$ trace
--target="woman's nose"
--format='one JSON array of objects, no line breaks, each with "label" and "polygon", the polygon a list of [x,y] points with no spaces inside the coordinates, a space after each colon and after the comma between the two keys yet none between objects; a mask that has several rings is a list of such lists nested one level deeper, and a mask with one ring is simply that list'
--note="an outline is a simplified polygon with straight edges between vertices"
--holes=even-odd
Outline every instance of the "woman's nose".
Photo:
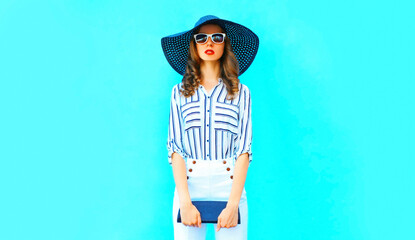
[{"label": "woman's nose", "polygon": [[213,45],[212,36],[209,36],[207,42],[208,45]]}]

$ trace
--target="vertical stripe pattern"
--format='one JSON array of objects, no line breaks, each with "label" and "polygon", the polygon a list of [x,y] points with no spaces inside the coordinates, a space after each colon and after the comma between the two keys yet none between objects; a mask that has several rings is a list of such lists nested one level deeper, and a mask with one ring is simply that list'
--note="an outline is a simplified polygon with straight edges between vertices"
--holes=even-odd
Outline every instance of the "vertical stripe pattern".
[{"label": "vertical stripe pattern", "polygon": [[250,89],[245,85],[239,82],[239,95],[233,100],[228,100],[226,86],[220,77],[218,84],[211,89],[209,94],[202,85],[198,88],[193,96],[186,98],[180,94],[179,90],[182,83],[177,84],[173,87],[171,95],[169,121],[167,145],[168,155],[168,161],[171,166],[172,161],[171,156],[175,151],[184,158],[195,158],[203,160],[214,160],[224,158],[232,157],[236,160],[242,153],[248,153],[250,163],[252,160],[252,152],[251,148],[252,140],[251,101]]}]

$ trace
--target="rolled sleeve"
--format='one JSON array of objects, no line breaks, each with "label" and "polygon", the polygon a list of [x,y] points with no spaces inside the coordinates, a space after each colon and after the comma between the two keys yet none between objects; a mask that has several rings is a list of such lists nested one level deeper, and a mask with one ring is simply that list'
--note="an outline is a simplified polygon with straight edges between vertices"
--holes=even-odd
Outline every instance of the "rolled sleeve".
[{"label": "rolled sleeve", "polygon": [[252,131],[251,108],[251,96],[249,88],[245,86],[242,92],[240,108],[240,116],[238,130],[238,135],[236,145],[235,161],[242,153],[248,153],[249,161],[250,163],[252,160],[252,152],[251,148],[252,142]]},{"label": "rolled sleeve", "polygon": [[178,105],[176,100],[176,96],[178,96],[177,84],[172,90],[170,104],[169,124],[168,131],[167,145],[168,155],[168,161],[171,166],[172,162],[172,156],[175,151],[184,159],[186,158],[186,154],[183,148],[183,135],[182,128],[183,130],[182,120]]}]

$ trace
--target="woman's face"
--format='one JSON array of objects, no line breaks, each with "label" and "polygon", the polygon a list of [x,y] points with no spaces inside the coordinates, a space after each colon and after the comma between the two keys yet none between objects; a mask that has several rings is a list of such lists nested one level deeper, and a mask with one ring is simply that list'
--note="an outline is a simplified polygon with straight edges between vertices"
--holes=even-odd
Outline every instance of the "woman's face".
[{"label": "woman's face", "polygon": [[[215,61],[219,60],[222,56],[224,51],[225,41],[219,44],[213,42],[211,38],[212,37],[208,37],[208,41],[206,43],[202,44],[196,44],[197,51],[200,58],[205,61]],[[201,26],[198,33],[204,33],[208,34],[215,33],[222,33],[222,31],[221,27],[215,24],[207,24]],[[213,54],[209,54],[207,53],[212,53],[206,50],[210,50],[213,51]]]}]

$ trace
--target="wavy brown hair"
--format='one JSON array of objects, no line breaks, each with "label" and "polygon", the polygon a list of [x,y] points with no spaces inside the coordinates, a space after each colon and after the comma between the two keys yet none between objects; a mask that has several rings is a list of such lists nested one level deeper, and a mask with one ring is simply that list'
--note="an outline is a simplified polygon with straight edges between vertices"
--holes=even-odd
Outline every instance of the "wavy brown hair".
[{"label": "wavy brown hair", "polygon": [[[238,84],[239,86],[239,81],[238,77],[239,73],[239,67],[238,62],[233,52],[228,36],[226,34],[225,39],[225,45],[223,54],[221,58],[219,59],[220,63],[220,75],[225,85],[228,92],[228,100],[233,100],[237,95],[239,91]],[[189,48],[188,62],[186,68],[182,81],[182,87],[180,91],[186,98],[192,96],[201,83],[201,79],[200,64],[203,60],[199,57],[196,46],[196,43],[193,36],[192,36]],[[202,25],[195,29],[194,34],[199,33],[199,30]],[[223,33],[224,33],[223,28],[221,28]]]}]

